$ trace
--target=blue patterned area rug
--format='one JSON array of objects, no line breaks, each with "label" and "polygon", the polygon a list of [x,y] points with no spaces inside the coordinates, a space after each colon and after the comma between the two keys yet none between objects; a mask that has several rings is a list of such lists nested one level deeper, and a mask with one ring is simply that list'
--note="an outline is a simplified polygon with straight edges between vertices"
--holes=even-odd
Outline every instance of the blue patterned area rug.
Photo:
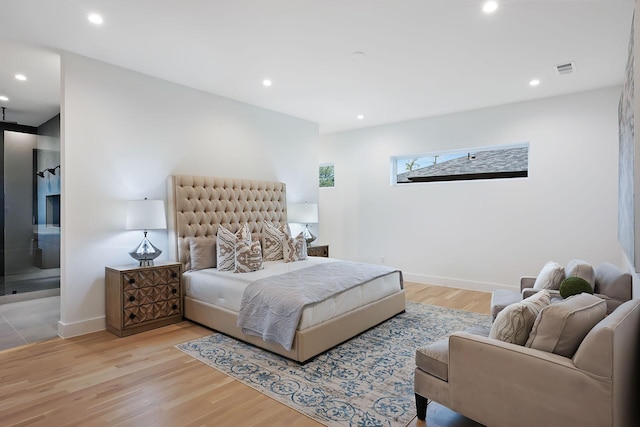
[{"label": "blue patterned area rug", "polygon": [[413,376],[416,347],[475,325],[490,326],[490,316],[417,303],[407,302],[405,312],[318,356],[306,364],[302,365],[219,333],[175,346],[185,353],[327,426],[404,427],[415,417]]}]

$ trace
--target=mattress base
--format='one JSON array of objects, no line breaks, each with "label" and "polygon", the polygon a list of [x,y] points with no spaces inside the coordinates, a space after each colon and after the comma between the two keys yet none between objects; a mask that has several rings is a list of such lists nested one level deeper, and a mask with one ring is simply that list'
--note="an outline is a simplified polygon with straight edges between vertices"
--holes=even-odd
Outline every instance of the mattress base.
[{"label": "mattress base", "polygon": [[292,348],[288,351],[278,343],[264,341],[260,337],[244,334],[237,324],[237,313],[208,303],[185,296],[184,301],[185,318],[269,351],[299,362],[304,363],[321,353],[405,311],[405,291],[402,289],[397,292],[361,307],[311,327],[296,332]]}]

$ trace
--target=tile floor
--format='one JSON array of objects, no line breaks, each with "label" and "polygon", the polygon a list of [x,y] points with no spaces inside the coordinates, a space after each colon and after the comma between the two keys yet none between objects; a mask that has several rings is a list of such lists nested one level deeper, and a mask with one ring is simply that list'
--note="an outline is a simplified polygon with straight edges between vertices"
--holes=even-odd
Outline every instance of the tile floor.
[{"label": "tile floor", "polygon": [[23,301],[0,304],[0,350],[11,348],[34,342],[40,341],[52,338],[57,336],[57,324],[60,318],[60,296],[49,296],[51,297],[40,298]]}]

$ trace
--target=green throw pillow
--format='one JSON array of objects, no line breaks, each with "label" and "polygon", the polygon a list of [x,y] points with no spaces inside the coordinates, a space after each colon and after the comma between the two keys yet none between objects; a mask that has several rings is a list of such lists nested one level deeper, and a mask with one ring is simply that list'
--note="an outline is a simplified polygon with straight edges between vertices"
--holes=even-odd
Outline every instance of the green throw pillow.
[{"label": "green throw pillow", "polygon": [[586,293],[593,294],[593,289],[590,283],[583,279],[578,277],[569,277],[562,281],[560,285],[559,291],[562,298],[567,298],[573,295],[576,295],[582,293]]}]

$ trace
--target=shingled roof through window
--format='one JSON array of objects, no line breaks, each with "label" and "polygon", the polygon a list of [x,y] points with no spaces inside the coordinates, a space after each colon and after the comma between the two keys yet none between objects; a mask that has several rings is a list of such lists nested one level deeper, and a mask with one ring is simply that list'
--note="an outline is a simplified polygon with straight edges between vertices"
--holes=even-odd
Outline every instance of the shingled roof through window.
[{"label": "shingled roof through window", "polygon": [[414,170],[398,174],[397,179],[398,183],[467,179],[475,179],[509,177],[526,177],[528,170],[528,146],[512,148],[471,152],[464,156]]}]

